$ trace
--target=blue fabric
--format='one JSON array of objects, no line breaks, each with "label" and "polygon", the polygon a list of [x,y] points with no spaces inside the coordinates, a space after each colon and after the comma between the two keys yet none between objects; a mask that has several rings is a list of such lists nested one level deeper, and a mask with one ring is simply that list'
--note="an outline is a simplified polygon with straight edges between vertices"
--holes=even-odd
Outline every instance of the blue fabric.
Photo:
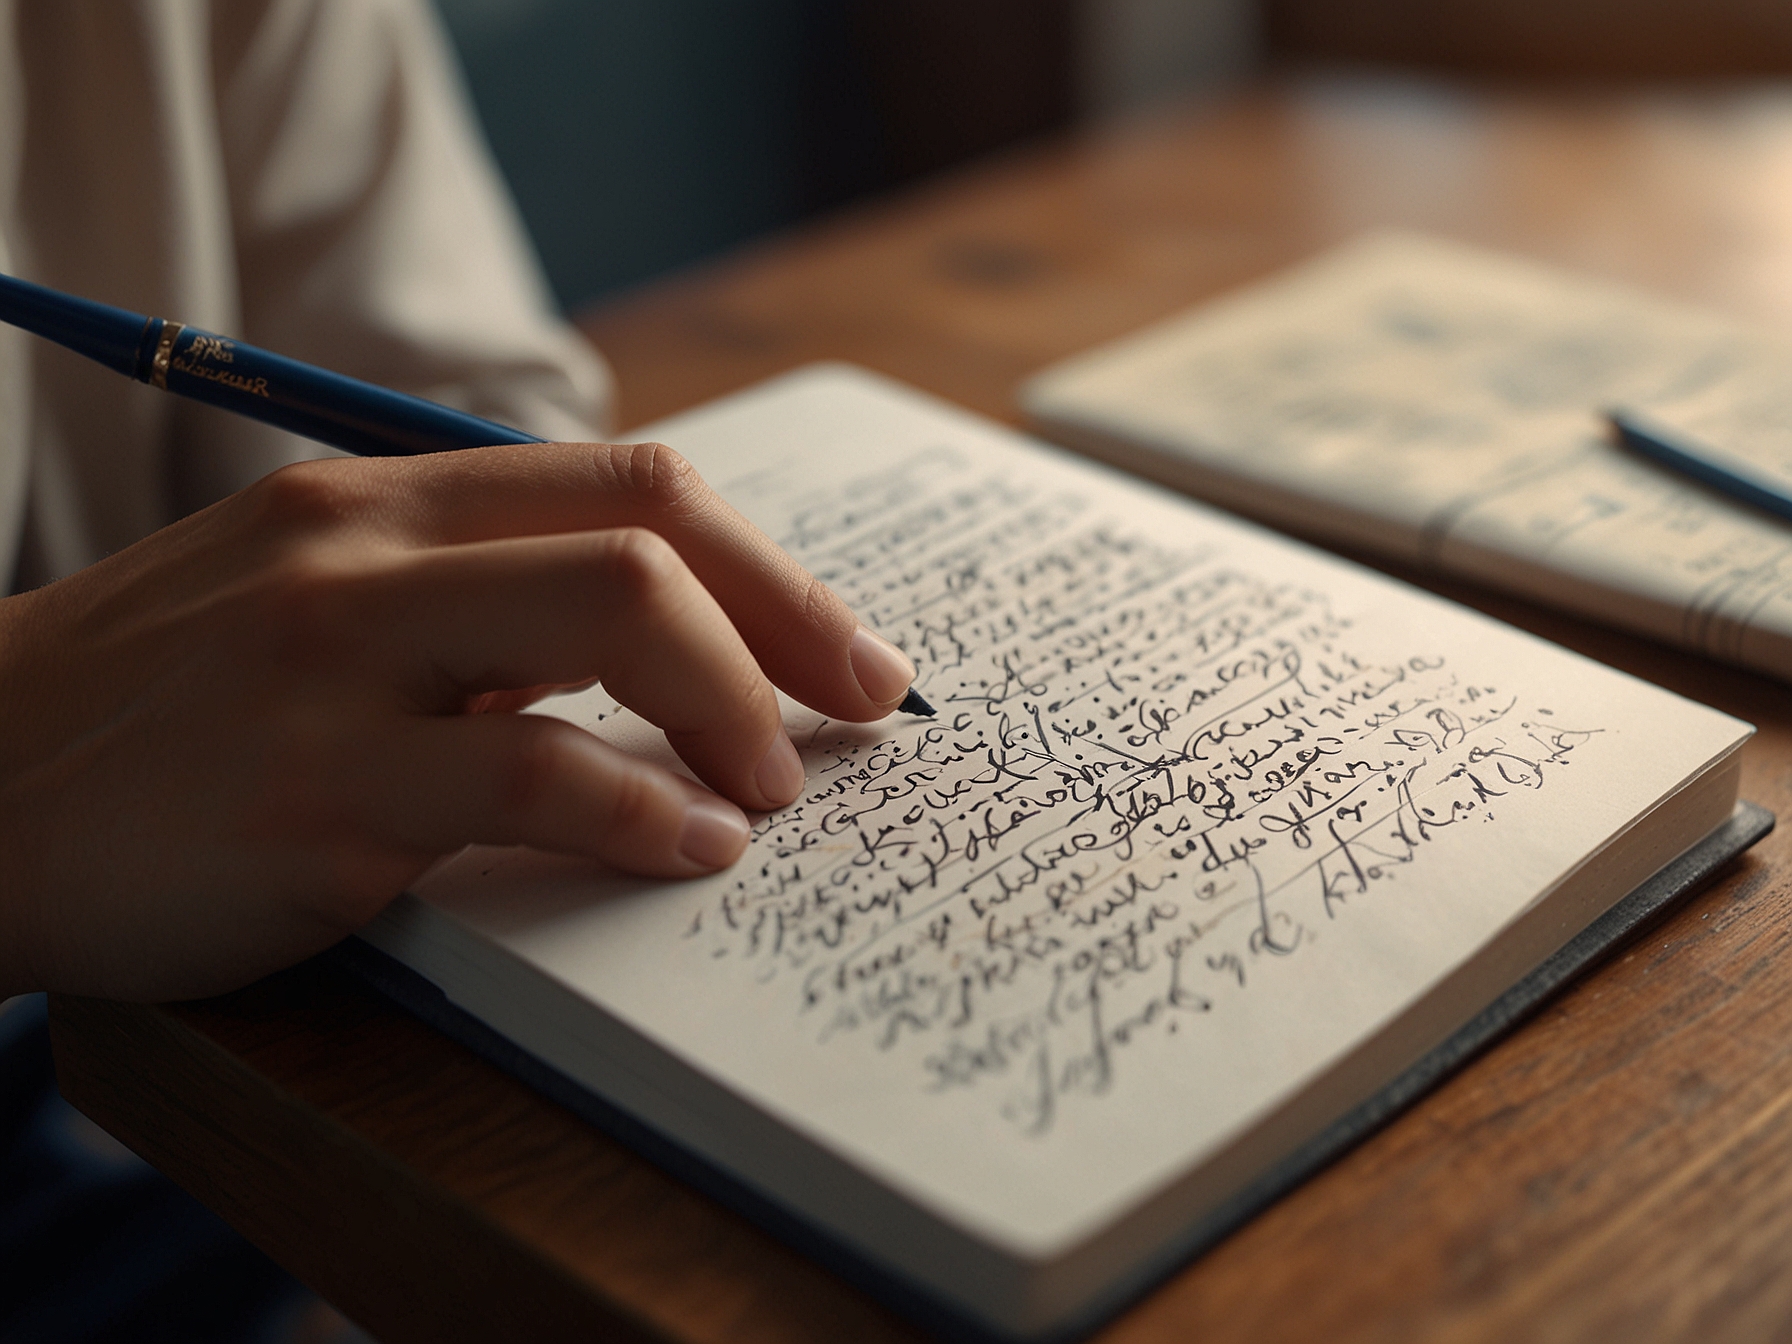
[{"label": "blue fabric", "polygon": [[9,1344],[270,1344],[286,1335],[309,1299],[303,1288],[190,1196],[80,1117],[56,1092],[44,1006],[41,995],[0,1004],[0,1339]]}]

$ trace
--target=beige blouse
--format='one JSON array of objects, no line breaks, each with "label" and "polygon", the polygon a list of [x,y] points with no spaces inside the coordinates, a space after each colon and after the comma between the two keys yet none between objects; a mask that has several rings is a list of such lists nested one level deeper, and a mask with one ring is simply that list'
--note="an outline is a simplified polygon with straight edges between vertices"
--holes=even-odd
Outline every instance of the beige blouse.
[{"label": "beige blouse", "polygon": [[[0,270],[92,298],[229,334],[306,361],[421,394],[549,438],[594,438],[605,428],[609,377],[591,349],[556,317],[517,218],[486,153],[431,9],[416,0],[0,0]],[[287,462],[327,452],[306,440],[144,387],[40,340],[0,326],[0,592],[64,575]]]}]

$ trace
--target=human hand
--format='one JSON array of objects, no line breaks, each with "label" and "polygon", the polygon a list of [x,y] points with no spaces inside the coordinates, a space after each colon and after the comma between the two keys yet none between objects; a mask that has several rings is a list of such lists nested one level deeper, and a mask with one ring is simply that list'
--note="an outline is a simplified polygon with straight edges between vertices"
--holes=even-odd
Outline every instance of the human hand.
[{"label": "human hand", "polygon": [[[749,838],[743,809],[770,810],[796,798],[804,773],[781,724],[772,684],[831,718],[865,722],[891,712],[915,675],[906,657],[860,625],[841,600],[720,499],[679,456],[658,445],[518,445],[407,459],[321,461],[296,465],[61,582],[0,602],[0,996],[40,988],[136,999],[192,996],[231,988],[329,945],[373,915],[439,856],[469,843],[518,844],[597,857],[635,873],[692,877],[735,861]],[[556,687],[592,680],[661,729],[707,790],[550,717],[510,712]]]}]

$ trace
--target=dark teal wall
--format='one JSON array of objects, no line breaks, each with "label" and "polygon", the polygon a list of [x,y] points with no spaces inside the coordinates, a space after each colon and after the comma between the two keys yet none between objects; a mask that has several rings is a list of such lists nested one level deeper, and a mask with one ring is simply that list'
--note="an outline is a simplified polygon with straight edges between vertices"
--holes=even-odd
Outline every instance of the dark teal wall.
[{"label": "dark teal wall", "polygon": [[570,307],[825,208],[1065,125],[1071,119],[1075,0],[437,0],[458,47],[475,101],[561,301]]},{"label": "dark teal wall", "polygon": [[852,76],[842,0],[439,0],[495,153],[532,231],[559,299],[568,307],[782,224],[878,179],[876,136]]}]

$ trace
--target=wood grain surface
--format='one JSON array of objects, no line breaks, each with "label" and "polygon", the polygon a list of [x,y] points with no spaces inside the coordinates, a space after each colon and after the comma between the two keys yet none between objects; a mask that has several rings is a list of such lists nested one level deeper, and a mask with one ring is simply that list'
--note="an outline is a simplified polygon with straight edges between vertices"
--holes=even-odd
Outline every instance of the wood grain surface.
[{"label": "wood grain surface", "polygon": [[[1792,329],[1792,90],[1765,85],[1652,92],[1512,92],[1399,82],[1317,79],[1253,90],[964,173],[915,193],[758,246],[603,306],[582,321],[618,370],[624,423],[637,424],[815,358],[850,358],[1011,422],[1015,384],[1040,365],[1236,285],[1368,226],[1419,226],[1636,281]],[[1432,1095],[1118,1318],[1097,1338],[1119,1341],[1773,1339],[1792,1333],[1792,834],[1789,826]],[[917,1333],[806,1261],[415,1022],[326,971],[307,966],[218,1001],[158,1008],[56,998],[51,1015],[62,1086],[79,1107],[186,1185],[382,1340],[879,1341]],[[1792,693],[1786,686],[1461,585],[1429,586],[1760,725],[1744,757],[1744,794],[1792,820]]]}]

